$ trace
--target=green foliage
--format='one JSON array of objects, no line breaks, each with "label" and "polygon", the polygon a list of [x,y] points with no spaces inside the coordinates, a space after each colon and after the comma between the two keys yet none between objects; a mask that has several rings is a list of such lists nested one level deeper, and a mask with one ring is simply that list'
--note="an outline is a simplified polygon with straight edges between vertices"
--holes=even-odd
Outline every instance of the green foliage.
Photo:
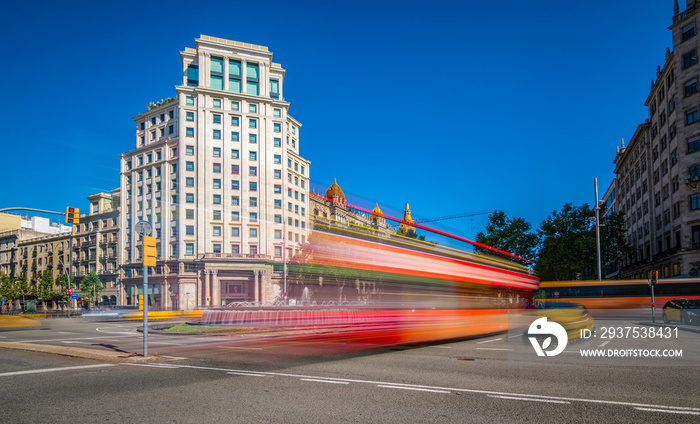
[{"label": "green foliage", "polygon": [[91,298],[96,298],[99,296],[99,292],[105,288],[99,277],[98,277],[94,271],[83,278],[80,284],[80,291],[82,295],[87,296]]},{"label": "green foliage", "polygon": [[567,202],[559,212],[553,211],[552,215],[543,221],[538,231],[539,243],[539,258],[535,267],[540,279],[544,281],[586,279],[596,278],[596,244],[594,224],[589,218],[595,215],[588,205],[576,206]]},{"label": "green foliage", "polygon": [[403,228],[399,228],[398,232],[397,230],[397,235],[406,237],[411,238],[417,238],[417,234],[413,228],[409,228],[406,230],[401,229]]},{"label": "green foliage", "polygon": [[[476,242],[505,251],[532,261],[536,257],[537,236],[531,232],[531,224],[520,218],[508,218],[503,211],[495,211],[488,218],[488,222],[484,232],[478,232],[476,236]],[[500,254],[475,245],[475,252],[499,256],[509,260],[523,264],[527,264],[528,262],[518,260],[509,256]]]}]

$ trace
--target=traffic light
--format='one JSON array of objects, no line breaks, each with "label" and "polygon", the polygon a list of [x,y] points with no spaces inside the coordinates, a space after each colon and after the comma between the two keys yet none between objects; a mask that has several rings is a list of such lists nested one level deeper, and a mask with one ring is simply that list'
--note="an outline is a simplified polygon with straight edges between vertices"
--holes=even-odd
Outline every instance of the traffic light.
[{"label": "traffic light", "polygon": [[143,236],[143,266],[156,266],[156,238],[148,236]]},{"label": "traffic light", "polygon": [[652,309],[655,309],[655,303],[652,303],[651,305]]},{"label": "traffic light", "polygon": [[651,283],[652,285],[656,285],[657,283],[657,276],[658,272],[656,271],[651,271]]},{"label": "traffic light", "polygon": [[77,208],[68,207],[66,208],[65,219],[67,224],[70,224],[75,225],[79,224],[79,209]]}]

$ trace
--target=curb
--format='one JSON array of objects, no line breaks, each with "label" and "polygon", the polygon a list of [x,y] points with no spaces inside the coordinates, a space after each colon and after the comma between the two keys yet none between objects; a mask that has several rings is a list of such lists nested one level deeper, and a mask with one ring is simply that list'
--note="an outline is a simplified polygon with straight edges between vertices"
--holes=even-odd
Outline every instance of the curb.
[{"label": "curb", "polygon": [[0,348],[47,353],[79,358],[121,363],[147,362],[151,362],[163,359],[163,357],[152,356],[144,357],[137,353],[101,351],[94,349],[36,344],[32,343],[14,342],[0,342]]},{"label": "curb", "polygon": [[639,322],[638,325],[652,326],[665,328],[666,327],[677,328],[680,330],[693,333],[700,334],[700,327],[691,327],[687,325],[679,324],[674,325],[672,324],[645,322]]}]

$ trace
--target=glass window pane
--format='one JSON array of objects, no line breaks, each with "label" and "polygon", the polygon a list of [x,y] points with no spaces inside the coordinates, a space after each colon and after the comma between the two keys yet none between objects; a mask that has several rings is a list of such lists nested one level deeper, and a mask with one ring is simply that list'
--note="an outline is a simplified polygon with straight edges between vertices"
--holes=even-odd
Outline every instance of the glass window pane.
[{"label": "glass window pane", "polygon": [[221,58],[212,57],[211,60],[211,71],[214,72],[223,73],[223,59]]},{"label": "glass window pane", "polygon": [[247,81],[247,84],[246,93],[250,95],[259,95],[259,92],[258,83],[254,82]]},{"label": "glass window pane", "polygon": [[230,60],[229,63],[229,74],[233,76],[237,76],[240,77],[241,75],[241,63],[238,61]]},{"label": "glass window pane", "polygon": [[237,93],[241,93],[241,81],[237,79],[229,79],[229,91]]},{"label": "glass window pane", "polygon": [[248,64],[247,67],[246,77],[249,79],[257,79],[259,78],[258,65],[256,64]]}]

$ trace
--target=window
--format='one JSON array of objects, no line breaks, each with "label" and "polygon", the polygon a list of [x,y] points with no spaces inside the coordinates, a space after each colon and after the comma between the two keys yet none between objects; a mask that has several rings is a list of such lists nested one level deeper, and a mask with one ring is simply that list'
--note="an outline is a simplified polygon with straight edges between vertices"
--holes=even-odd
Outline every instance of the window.
[{"label": "window", "polygon": [[174,134],[174,125],[170,125],[168,128],[168,134]]},{"label": "window", "polygon": [[249,191],[257,191],[257,182],[253,181],[249,182]]},{"label": "window", "polygon": [[239,197],[237,196],[232,196],[231,201],[231,205],[234,206],[239,206]]},{"label": "window", "polygon": [[216,124],[221,124],[221,115],[219,114],[213,114],[213,123]]},{"label": "window", "polygon": [[240,246],[237,244],[232,244],[231,249],[232,253],[237,254],[241,253],[240,252]]},{"label": "window", "polygon": [[186,137],[194,137],[194,128],[188,128],[190,127],[186,128]]},{"label": "window", "polygon": [[231,184],[232,186],[232,190],[239,190],[240,182],[236,180],[232,180]]},{"label": "window", "polygon": [[212,229],[212,235],[215,237],[221,236],[221,226],[213,226]]},{"label": "window", "polygon": [[231,135],[231,141],[238,142],[239,140],[239,133],[237,132],[232,132]]},{"label": "window", "polygon": [[186,212],[186,219],[194,219],[194,210],[192,209],[187,209]]},{"label": "window", "polygon": [[249,175],[252,176],[257,176],[257,167],[250,167],[249,170]]},{"label": "window", "polygon": [[249,200],[249,206],[253,207],[257,207],[257,197],[251,197]]},{"label": "window", "polygon": [[686,112],[686,125],[689,125],[694,123],[698,121],[698,108],[696,108]]},{"label": "window", "polygon": [[233,101],[232,103],[231,101],[231,109],[235,111],[238,111],[239,109],[239,102],[237,102]]},{"label": "window", "polygon": [[190,64],[187,69],[187,86],[197,87],[198,85],[198,66],[196,65]]},{"label": "window", "polygon": [[214,243],[213,246],[213,253],[221,253],[221,244],[217,243]]},{"label": "window", "polygon": [[282,230],[274,230],[274,238],[277,239],[281,239],[282,237]]},{"label": "window", "polygon": [[[229,92],[241,93],[241,62],[236,60],[229,60]],[[237,106],[234,110],[238,110]],[[238,104],[236,101],[236,107]]]},{"label": "window", "polygon": [[695,50],[692,51],[687,53],[683,55],[683,67],[686,68],[693,65],[697,63],[697,59]]},{"label": "window", "polygon": [[688,153],[691,153],[700,150],[700,137],[694,137],[690,139],[689,139],[687,143],[688,145]]},{"label": "window", "polygon": [[249,142],[252,143],[257,143],[257,135],[255,134],[249,134]]},{"label": "window", "polygon": [[194,235],[194,226],[192,225],[187,225],[186,228],[186,235]]},{"label": "window", "polygon": [[221,99],[213,99],[213,108],[221,109],[222,105]]},{"label": "window", "polygon": [[231,158],[234,159],[239,159],[239,150],[232,149],[231,152]]},{"label": "window", "polygon": [[240,118],[235,116],[233,116],[231,122],[232,126],[239,126],[240,124]]},{"label": "window", "polygon": [[258,234],[258,232],[257,228],[250,228],[249,230],[249,234],[251,238],[257,238]]},{"label": "window", "polygon": [[221,221],[221,211],[219,210],[214,210],[213,213],[213,220],[217,221]]},{"label": "window", "polygon": [[187,177],[186,180],[186,187],[194,187],[194,178],[190,177]]},{"label": "window", "polygon": [[278,224],[281,224],[282,222],[282,216],[280,215],[275,215],[274,218],[274,222]]},{"label": "window", "polygon": [[213,188],[216,189],[221,189],[221,179],[213,179]]},{"label": "window", "polygon": [[234,221],[239,221],[240,219],[240,213],[237,211],[233,211],[231,216],[231,220]]},{"label": "window", "polygon": [[231,236],[234,237],[239,237],[240,235],[240,229],[237,227],[232,227],[231,230]]},{"label": "window", "polygon": [[275,79],[270,79],[270,97],[274,99],[279,99],[279,80]]},{"label": "window", "polygon": [[276,117],[281,117],[281,109],[277,108],[276,108],[274,109],[273,110],[273,116]]},{"label": "window", "polygon": [[211,57],[211,61],[210,68],[211,66],[210,83],[210,88],[217,90],[223,90],[223,58],[215,57]]},{"label": "window", "polygon": [[682,27],[682,41],[686,41],[687,40],[695,35],[695,33],[694,22]]},{"label": "window", "polygon": [[186,196],[186,203],[194,203],[194,194],[192,193],[187,193]]},{"label": "window", "polygon": [[274,147],[281,147],[281,138],[274,138]]},{"label": "window", "polygon": [[274,123],[273,126],[273,131],[277,133],[280,133],[281,131],[281,124],[279,123]]},{"label": "window", "polygon": [[277,209],[281,209],[282,207],[282,201],[279,199],[275,199],[274,202],[274,208]]},{"label": "window", "polygon": [[221,138],[221,130],[216,129],[214,130],[213,131],[213,139],[220,140]]},{"label": "window", "polygon": [[697,78],[695,78],[685,84],[685,95],[688,96],[697,92],[698,92],[698,82]]},{"label": "window", "polygon": [[257,113],[257,105],[255,104],[249,104],[249,112],[252,113]]},{"label": "window", "polygon": [[188,96],[186,98],[186,105],[189,106],[194,106],[194,97]]},{"label": "window", "polygon": [[695,210],[700,209],[700,195],[690,196],[690,208],[691,210]]},{"label": "window", "polygon": [[277,194],[281,194],[281,189],[282,189],[281,185],[277,184],[275,184],[274,187],[274,193]]},{"label": "window", "polygon": [[257,152],[251,151],[249,153],[249,160],[253,161],[257,161]]},{"label": "window", "polygon": [[194,244],[192,243],[186,243],[186,249],[185,254],[188,255],[194,255]]},{"label": "window", "polygon": [[240,165],[232,165],[232,174],[237,175],[238,175],[240,171],[239,166]]},{"label": "window", "polygon": [[221,148],[217,147],[214,147],[213,150],[213,156],[218,158],[221,157]]},{"label": "window", "polygon": [[250,95],[259,95],[259,69],[257,64],[248,63],[246,67],[246,93]]},{"label": "window", "polygon": [[256,127],[257,129],[257,119],[249,119],[249,128],[255,129]]},{"label": "window", "polygon": [[273,159],[273,163],[276,164],[281,164],[281,155],[274,155]]},{"label": "window", "polygon": [[249,220],[252,222],[257,222],[257,213],[255,212],[250,212],[249,216]]},{"label": "window", "polygon": [[214,163],[213,166],[213,172],[216,173],[220,173],[221,171],[221,164],[219,163]]},{"label": "window", "polygon": [[186,163],[186,171],[194,171],[194,162],[189,161],[187,162]]}]

